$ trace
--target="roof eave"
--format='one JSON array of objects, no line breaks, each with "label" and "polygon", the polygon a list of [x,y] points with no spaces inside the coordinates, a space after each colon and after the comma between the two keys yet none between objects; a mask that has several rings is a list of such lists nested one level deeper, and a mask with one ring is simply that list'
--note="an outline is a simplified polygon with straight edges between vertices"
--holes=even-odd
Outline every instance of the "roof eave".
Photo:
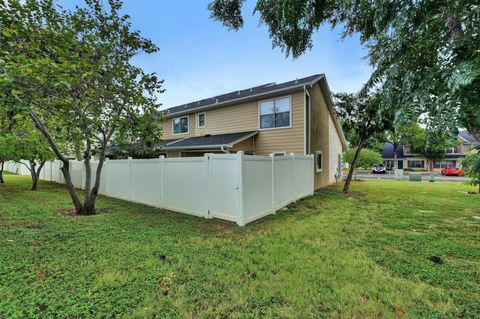
[{"label": "roof eave", "polygon": [[[184,150],[193,149],[213,149],[225,147],[227,148],[231,148],[236,144],[245,140],[258,134],[258,130],[253,132],[247,135],[241,137],[236,140],[232,141],[231,143],[225,144],[200,145],[198,146],[175,146],[162,148],[162,150],[177,150],[186,149]],[[170,143],[173,144],[178,141]]]}]

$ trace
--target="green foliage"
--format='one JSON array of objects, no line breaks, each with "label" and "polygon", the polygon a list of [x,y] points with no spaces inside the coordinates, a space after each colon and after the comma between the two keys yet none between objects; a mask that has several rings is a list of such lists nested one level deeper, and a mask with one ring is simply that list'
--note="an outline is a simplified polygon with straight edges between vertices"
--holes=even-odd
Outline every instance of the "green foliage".
[{"label": "green foliage", "polygon": [[470,179],[469,184],[475,186],[479,186],[479,194],[480,192],[480,152],[477,150],[472,150],[462,161],[462,167],[464,171],[466,176],[470,177]]},{"label": "green foliage", "polygon": [[[356,146],[355,154],[358,154],[373,135],[382,133],[383,131],[392,129],[394,121],[394,112],[381,112],[378,106],[380,102],[378,94],[374,94],[368,97],[344,93],[334,94],[334,102],[337,113],[342,120],[342,125],[350,135],[354,132],[357,136],[358,143]],[[343,189],[344,193],[348,193],[351,181],[353,177],[353,173],[357,166],[358,160],[358,156],[352,156],[350,163],[350,168]]]},{"label": "green foliage", "polygon": [[[363,148],[360,152],[359,156],[357,160],[357,167],[359,167],[365,169],[369,169],[374,165],[383,163],[383,159],[381,155],[378,151],[372,150],[365,148]],[[351,163],[355,153],[356,149],[352,148],[349,148],[345,154],[344,159],[346,162]]]},{"label": "green foliage", "polygon": [[142,114],[141,116],[124,118],[125,122],[117,133],[113,140],[113,146],[108,151],[110,158],[118,158],[116,159],[131,157],[141,159],[158,157],[156,147],[160,141],[161,130],[157,123],[150,120],[154,117],[159,117],[155,114]]},{"label": "green foliage", "polygon": [[350,132],[351,140],[359,144],[362,139],[365,142],[376,133],[380,133],[393,127],[394,116],[393,112],[388,113],[379,111],[379,95],[377,94],[367,97],[362,97],[354,94],[342,93],[338,93],[334,95],[334,102],[337,113],[339,117],[342,121],[342,125],[344,129]]},{"label": "green foliage", "polygon": [[446,148],[455,144],[444,132],[429,132],[425,129],[421,127],[416,123],[413,123],[402,128],[401,142],[402,144],[411,146],[411,153],[427,158],[431,165],[433,161],[439,161],[444,159]]},{"label": "green foliage", "polygon": [[[0,186],[0,231],[2,238],[0,272],[0,317],[9,318],[339,318],[476,318],[480,311],[478,269],[480,261],[478,223],[477,219],[480,197],[461,193],[473,188],[459,183],[413,183],[397,181],[364,181],[352,184],[352,195],[342,196],[338,187],[326,189],[272,216],[242,228],[226,222],[167,212],[146,206],[104,197],[99,197],[98,206],[106,213],[95,216],[70,217],[60,215],[70,203],[64,187],[41,181],[41,191],[34,193],[28,191],[28,178],[6,174],[7,184]],[[430,256],[439,256],[443,261],[442,266],[429,260]]]},{"label": "green foliage", "polygon": [[[86,185],[91,178],[90,161],[94,147],[100,150],[100,162],[103,163],[105,151],[115,133],[135,135],[133,123],[141,122],[143,126],[151,128],[155,125],[157,117],[147,115],[156,115],[159,107],[157,97],[162,91],[162,83],[155,74],[148,74],[132,63],[133,57],[142,52],[149,54],[157,52],[158,48],[148,39],[143,38],[140,33],[132,28],[129,16],[121,14],[122,0],[111,0],[104,6],[101,0],[85,0],[85,6],[80,6],[71,11],[59,9],[55,1],[12,0],[0,3],[0,55],[3,71],[0,77],[0,111],[28,115],[46,139],[57,157],[68,168],[68,158],[58,145],[66,141],[75,154],[81,154],[87,168]],[[85,198],[83,206],[67,176],[66,180],[76,209],[82,212],[86,206],[90,212],[94,210],[94,205],[99,186],[99,177],[95,181],[94,186],[84,192]],[[158,135],[158,130],[148,129],[143,134]],[[70,175],[66,168],[62,173]]]},{"label": "green foliage", "polygon": [[[267,26],[274,46],[280,47],[287,55],[291,54],[295,59],[313,46],[312,38],[314,34],[322,25],[329,24],[332,28],[339,27],[343,29],[343,37],[360,34],[360,41],[368,50],[368,59],[373,70],[372,75],[362,91],[362,95],[368,95],[371,90],[381,88],[381,102],[378,106],[385,111],[394,110],[399,121],[416,121],[421,114],[429,114],[426,122],[428,131],[436,133],[448,131],[451,135],[455,135],[458,127],[464,127],[480,140],[480,51],[477,46],[480,41],[480,6],[477,2],[468,0],[452,1],[415,0],[401,1],[378,1],[356,0],[351,1],[257,0],[255,10],[259,15],[260,21]],[[213,0],[210,8],[214,18],[235,29],[239,28],[244,24],[239,13],[229,15],[225,14],[228,1],[228,7],[241,8],[242,0]]]}]

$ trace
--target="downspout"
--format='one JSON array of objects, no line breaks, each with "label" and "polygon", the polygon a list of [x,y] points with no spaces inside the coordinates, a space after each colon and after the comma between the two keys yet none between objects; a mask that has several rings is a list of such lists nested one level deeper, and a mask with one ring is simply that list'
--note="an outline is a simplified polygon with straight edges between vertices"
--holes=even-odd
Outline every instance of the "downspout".
[{"label": "downspout", "polygon": [[221,146],[221,148],[220,148],[223,153],[228,154],[229,154],[229,153],[228,149],[225,149],[226,146]]}]

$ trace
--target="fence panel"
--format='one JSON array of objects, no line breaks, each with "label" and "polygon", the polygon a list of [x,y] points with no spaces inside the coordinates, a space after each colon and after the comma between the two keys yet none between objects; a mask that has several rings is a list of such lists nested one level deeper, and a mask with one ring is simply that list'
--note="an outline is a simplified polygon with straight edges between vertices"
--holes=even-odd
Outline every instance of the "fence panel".
[{"label": "fence panel", "polygon": [[293,157],[291,156],[284,156],[280,157],[273,157],[274,162],[273,164],[274,170],[273,183],[275,199],[275,210],[279,209],[285,206],[294,201],[294,182]]},{"label": "fence panel", "polygon": [[262,156],[244,156],[243,175],[243,208],[244,222],[247,223],[273,213],[272,172],[272,164],[273,158]]},{"label": "fence panel", "polygon": [[44,180],[48,181],[52,181],[52,169],[53,161],[47,161],[44,166],[43,170],[43,176]]},{"label": "fence panel", "polygon": [[163,180],[162,184],[163,190],[163,202],[162,206],[168,209],[198,216],[208,217],[208,173],[207,169],[208,161],[206,157],[191,157],[189,158],[168,158],[163,160]]},{"label": "fence panel", "polygon": [[84,187],[84,178],[85,172],[84,163],[81,161],[72,160],[69,164],[69,168],[72,182],[73,186],[78,189],[83,189]]},{"label": "fence panel", "polygon": [[294,158],[294,164],[295,188],[296,200],[313,194],[313,158],[310,156],[299,156]]},{"label": "fence panel", "polygon": [[[219,218],[236,222],[241,225],[251,222],[271,213],[297,199],[313,194],[313,156],[286,156],[280,157],[248,156],[239,153],[235,154],[207,154],[201,157],[136,160],[105,160],[101,178],[99,193],[108,196],[207,218]],[[64,184],[64,179],[60,168],[62,163],[57,160],[46,163],[40,178]],[[70,161],[70,171],[73,185],[77,188],[83,188],[86,179],[84,163],[80,161]],[[6,162],[4,170],[22,175],[31,175],[27,167],[18,163]],[[99,161],[91,161],[92,187]],[[28,161],[21,161],[28,165]]]},{"label": "fence panel", "polygon": [[161,160],[157,159],[150,160],[132,160],[131,165],[131,200],[137,202],[156,207],[160,207],[161,203]]},{"label": "fence panel", "polygon": [[210,213],[210,217],[213,217],[231,221],[240,222],[242,217],[238,209],[241,202],[240,182],[239,175],[238,156],[234,154],[210,154],[209,156],[210,160],[208,174],[208,182],[210,183],[204,185],[208,190],[208,200]]},{"label": "fence panel", "polygon": [[105,170],[102,175],[105,180],[105,184],[104,189],[106,196],[127,200],[131,200],[131,190],[130,167],[130,160],[110,160],[105,162],[103,170]]},{"label": "fence panel", "polygon": [[51,180],[58,183],[63,183],[63,175],[60,169],[62,164],[60,161],[56,160],[54,161],[53,161],[51,166],[52,168],[51,176],[52,176]]}]

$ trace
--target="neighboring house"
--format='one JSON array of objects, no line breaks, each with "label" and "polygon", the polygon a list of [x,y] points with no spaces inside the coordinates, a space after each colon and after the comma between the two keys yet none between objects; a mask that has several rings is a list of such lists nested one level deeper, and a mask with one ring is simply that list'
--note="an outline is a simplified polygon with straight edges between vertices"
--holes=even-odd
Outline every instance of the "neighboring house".
[{"label": "neighboring house", "polygon": [[[458,135],[458,143],[455,147],[450,147],[445,150],[445,155],[443,160],[433,162],[434,169],[440,170],[447,167],[454,167],[461,168],[461,159],[473,148],[480,143],[471,135],[465,131],[460,131]],[[397,168],[401,169],[424,170],[428,169],[427,159],[412,153],[409,145],[398,145],[396,150],[397,156]],[[388,169],[393,169],[394,165],[394,154],[393,149],[394,147],[392,143],[385,143],[382,153],[384,164]]]},{"label": "neighboring house", "polygon": [[348,147],[340,124],[337,118],[326,79],[323,73],[279,84],[270,83],[209,98],[170,108],[163,111],[164,120],[160,124],[163,130],[160,150],[167,157],[179,157],[202,156],[206,153],[234,153],[242,150],[246,154],[282,156],[292,153],[298,155],[315,154],[315,188],[322,187],[335,181],[336,174],[341,173],[342,154]]}]

